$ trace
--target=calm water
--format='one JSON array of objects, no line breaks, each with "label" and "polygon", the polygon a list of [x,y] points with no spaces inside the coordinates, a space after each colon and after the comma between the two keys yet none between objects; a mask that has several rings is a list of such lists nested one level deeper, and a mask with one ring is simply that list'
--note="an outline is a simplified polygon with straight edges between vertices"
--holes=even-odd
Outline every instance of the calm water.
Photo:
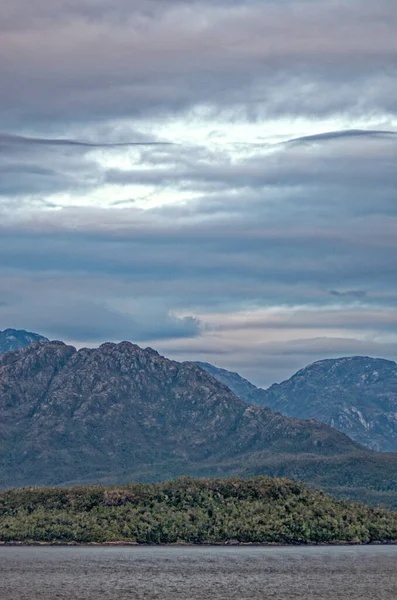
[{"label": "calm water", "polygon": [[309,600],[397,600],[397,546],[377,546],[373,547],[267,548],[144,547],[140,548],[0,548],[0,600],[50,600],[63,599],[100,600],[151,599],[172,600],[236,599]]}]

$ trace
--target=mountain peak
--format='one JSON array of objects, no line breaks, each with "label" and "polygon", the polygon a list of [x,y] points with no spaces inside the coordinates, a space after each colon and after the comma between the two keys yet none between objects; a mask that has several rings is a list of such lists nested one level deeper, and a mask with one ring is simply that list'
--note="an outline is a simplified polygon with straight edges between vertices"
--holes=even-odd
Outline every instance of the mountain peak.
[{"label": "mountain peak", "polygon": [[354,439],[371,448],[383,451],[397,452],[397,365],[394,361],[364,356],[353,356],[318,361],[300,370],[288,380],[272,386],[262,394],[262,400],[271,408],[287,415],[293,415],[299,418],[313,418],[326,423],[344,432]]},{"label": "mountain peak", "polygon": [[36,342],[48,342],[49,340],[43,336],[36,333],[30,332],[23,330],[19,330],[11,328],[8,328],[0,332],[0,355],[11,350],[15,350],[29,345]]},{"label": "mountain peak", "polygon": [[321,359],[310,364],[299,371],[298,372],[309,370],[318,366],[329,366],[335,369],[336,367],[350,366],[366,368],[371,368],[375,364],[386,366],[396,366],[396,362],[394,361],[381,358],[356,355],[358,356],[350,356],[334,358]]},{"label": "mountain peak", "polygon": [[331,359],[325,359],[317,361],[305,367],[292,376],[291,379],[305,377],[310,377],[311,379],[332,380],[336,383],[336,379],[353,382],[353,379],[357,385],[366,385],[369,381],[379,379],[381,375],[393,374],[397,369],[397,364],[393,361],[380,358],[375,358],[364,356],[353,356]]}]

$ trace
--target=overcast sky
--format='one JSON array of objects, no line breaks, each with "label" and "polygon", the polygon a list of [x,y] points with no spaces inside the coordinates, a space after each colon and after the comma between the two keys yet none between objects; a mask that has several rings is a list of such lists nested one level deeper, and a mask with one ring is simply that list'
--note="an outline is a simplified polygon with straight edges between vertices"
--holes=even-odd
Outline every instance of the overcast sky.
[{"label": "overcast sky", "polygon": [[397,6],[396,0],[242,0],[130,0],[14,0],[0,3],[0,328],[23,328],[82,347],[127,339],[177,359],[204,360],[236,371],[263,386],[289,377],[295,370],[322,358],[360,354],[397,359]]}]

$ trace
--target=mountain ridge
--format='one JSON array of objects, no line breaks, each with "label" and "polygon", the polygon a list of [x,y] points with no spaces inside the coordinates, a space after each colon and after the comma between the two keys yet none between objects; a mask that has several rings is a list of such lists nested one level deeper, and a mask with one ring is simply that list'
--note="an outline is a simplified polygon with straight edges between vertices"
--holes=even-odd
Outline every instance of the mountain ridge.
[{"label": "mountain ridge", "polygon": [[320,423],[285,417],[266,408],[248,405],[195,363],[180,363],[162,357],[154,349],[143,349],[129,342],[103,344],[99,348],[78,350],[61,342],[45,342],[32,345],[0,356],[0,479],[6,487],[93,482],[116,483],[133,480],[150,481],[182,475],[216,476],[266,474],[295,477],[323,487],[364,489],[373,499],[380,492],[393,496],[397,486],[397,455],[382,456],[365,449],[340,432]]},{"label": "mountain ridge", "polygon": [[[335,359],[321,359],[302,368],[289,379],[265,389],[259,388],[238,374],[215,366],[207,362],[195,362],[247,403],[260,406],[269,406],[272,410],[301,419],[314,419],[336,428],[360,443],[372,449],[385,452],[397,452],[397,366],[395,362],[384,359],[359,356],[349,356]],[[356,364],[366,366],[374,372],[379,364],[383,373],[386,367],[393,372],[393,377],[383,390],[377,390],[375,399],[368,397],[368,385],[366,391],[360,384],[364,378],[368,384],[368,378],[363,369],[359,370],[360,380],[352,381]],[[36,333],[8,328],[0,333],[0,354],[29,345],[38,341],[49,342],[47,338]],[[331,387],[326,383],[330,374],[338,365],[347,366],[347,378],[344,372],[344,381],[334,381]],[[313,374],[320,369],[321,378],[313,384]],[[377,382],[369,381],[371,385]]]},{"label": "mountain ridge", "polygon": [[207,368],[211,374],[227,385],[247,402],[259,405],[265,405],[288,416],[294,416],[301,419],[314,419],[336,428],[367,447],[384,452],[397,452],[397,364],[390,360],[360,356],[350,356],[333,359],[322,359],[302,368],[289,379],[265,389],[257,388],[242,378],[243,384],[239,382],[237,374],[203,363],[203,368]]}]

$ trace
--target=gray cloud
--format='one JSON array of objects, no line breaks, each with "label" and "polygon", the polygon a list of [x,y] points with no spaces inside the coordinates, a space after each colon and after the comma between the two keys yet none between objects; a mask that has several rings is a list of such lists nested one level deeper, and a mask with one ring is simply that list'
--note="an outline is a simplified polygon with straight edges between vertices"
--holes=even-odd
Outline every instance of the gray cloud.
[{"label": "gray cloud", "polygon": [[[280,148],[271,153],[260,153],[237,162],[226,156],[218,155],[195,148],[174,147],[167,156],[162,155],[163,164],[151,159],[147,152],[145,157],[153,169],[141,168],[139,164],[132,170],[111,169],[105,174],[106,182],[124,184],[140,181],[150,184],[184,184],[195,189],[201,184],[219,185],[218,189],[227,188],[280,188],[284,187],[295,188],[302,186],[321,189],[333,185],[344,194],[348,188],[362,189],[363,194],[368,194],[368,185],[378,186],[378,194],[384,189],[391,198],[392,188],[397,182],[397,175],[393,159],[397,157],[397,136],[374,137],[372,132],[361,131],[359,135],[355,131],[351,136],[346,132],[335,132],[319,136],[309,136],[300,140],[312,143],[306,146],[285,144]],[[365,196],[361,200],[363,207],[367,204]],[[361,142],[365,138],[365,147]]]},{"label": "gray cloud", "polygon": [[[343,195],[344,181],[338,186],[327,177],[322,188],[306,186],[296,197],[289,189],[277,194],[277,204],[268,206],[262,193],[244,191],[235,205],[231,191],[226,192],[217,212],[207,215],[212,196],[204,198],[192,206],[159,208],[149,211],[133,208],[119,210],[69,209],[51,213],[36,213],[33,220],[16,220],[1,228],[0,255],[7,257],[1,270],[1,298],[14,291],[0,311],[2,327],[14,322],[18,314],[23,316],[23,327],[38,330],[51,337],[63,337],[79,343],[128,338],[146,342],[177,358],[204,358],[244,372],[263,385],[288,375],[294,366],[301,367],[304,361],[340,354],[377,352],[391,358],[396,357],[397,324],[394,317],[397,303],[395,235],[397,207],[379,193],[378,179],[374,184],[375,202],[364,210],[361,194]],[[382,169],[383,155],[376,146],[370,158]],[[310,337],[297,344],[293,340],[303,331]],[[182,346],[171,342],[176,338],[187,340]],[[353,177],[351,189],[361,189]],[[339,202],[335,202],[334,193],[343,194]]]},{"label": "gray cloud", "polygon": [[[239,282],[243,281],[254,298],[260,297],[263,283],[318,286],[325,290],[337,290],[342,286],[349,291],[343,294],[358,298],[357,290],[365,289],[372,293],[374,286],[391,288],[395,266],[395,232],[397,213],[394,190],[397,182],[392,160],[397,145],[388,141],[370,141],[362,153],[362,142],[357,146],[353,140],[324,141],[308,154],[307,148],[293,147],[275,155],[257,157],[237,163],[223,163],[224,159],[213,154],[206,160],[200,149],[170,148],[161,162],[151,170],[146,169],[147,180],[156,187],[163,185],[167,177],[178,187],[182,181],[190,181],[193,189],[201,184],[209,186],[203,196],[187,205],[162,207],[148,211],[132,208],[119,210],[67,209],[49,214],[36,214],[35,218],[3,226],[0,247],[8,254],[7,267],[21,270],[90,273],[146,280],[150,277],[163,284],[167,281],[206,280],[209,285],[229,282],[235,286],[237,298],[247,297],[246,287],[239,293]],[[93,177],[89,163],[84,166],[79,156],[80,171],[87,173],[87,187],[94,185],[97,177],[109,178],[114,169]],[[142,181],[144,172],[138,165],[135,177],[128,170],[125,177]],[[64,157],[69,172],[75,158]],[[58,182],[61,188],[63,171],[60,162]],[[21,185],[21,179],[14,179],[16,188]],[[323,303],[329,293],[324,291]],[[344,293],[333,291],[330,296]],[[77,185],[85,183],[80,177]],[[348,164],[345,158],[353,156]],[[99,168],[93,165],[94,174]]]},{"label": "gray cloud", "polygon": [[181,0],[114,0],[17,0],[0,4],[0,129],[0,327],[22,327],[82,345],[113,339],[148,343],[177,358],[205,359],[241,372],[263,385],[285,377],[308,362],[324,357],[351,354],[371,354],[397,358],[397,283],[397,229],[396,42],[397,15],[393,0],[340,2],[336,0],[275,2],[207,0],[192,3]]},{"label": "gray cloud", "polygon": [[[42,273],[35,277],[26,273],[5,278],[0,287],[4,300],[0,305],[0,321],[15,324],[19,323],[23,328],[32,328],[36,330],[45,330],[50,338],[73,340],[81,344],[87,341],[95,344],[108,339],[117,340],[138,340],[142,342],[153,339],[159,340],[188,337],[193,338],[201,333],[199,320],[192,317],[178,317],[170,313],[158,298],[146,298],[144,303],[137,301],[131,288],[118,291],[118,297],[115,291],[119,286],[113,281],[91,279],[87,281],[75,274],[71,277],[59,272],[45,275]],[[113,301],[124,297],[124,306],[115,306]],[[26,299],[26,290],[30,293]]]},{"label": "gray cloud", "polygon": [[0,147],[4,152],[8,150],[10,146],[31,146],[29,145],[59,146],[83,148],[116,148],[134,146],[145,146],[158,144],[163,145],[169,144],[169,142],[149,141],[144,141],[109,143],[99,143],[87,142],[78,140],[42,138],[13,135],[0,132]]},{"label": "gray cloud", "polygon": [[83,0],[79,5],[69,2],[31,2],[17,0],[15,8],[0,7],[0,20],[4,27],[0,40],[0,53],[3,58],[0,68],[3,90],[0,106],[4,127],[26,126],[41,119],[42,123],[95,121],[107,118],[130,117],[137,119],[150,114],[175,114],[200,104],[212,106],[215,111],[238,106],[248,119],[271,114],[331,114],[336,111],[366,114],[370,111],[394,112],[396,50],[395,41],[396,13],[393,0],[384,0],[378,3],[353,1],[343,5],[335,0],[317,2],[315,11],[312,3],[299,1],[279,3],[169,2],[99,3]]},{"label": "gray cloud", "polygon": [[62,192],[81,189],[85,191],[98,187],[105,176],[104,172],[92,157],[92,150],[114,151],[122,149],[169,145],[169,142],[142,140],[130,142],[114,143],[87,142],[78,140],[30,137],[5,134],[0,132],[0,196],[47,194],[47,196]]},{"label": "gray cloud", "polygon": [[331,289],[330,294],[337,297],[346,298],[353,298],[357,299],[364,298],[367,294],[367,292],[363,290],[348,290],[344,291],[332,290]]},{"label": "gray cloud", "polygon": [[343,131],[332,131],[324,133],[304,136],[290,140],[286,143],[293,144],[305,142],[310,142],[332,140],[344,138],[361,137],[378,137],[383,138],[397,135],[397,132],[384,130],[345,130]]},{"label": "gray cloud", "polygon": [[[148,144],[140,141],[137,147],[131,143],[137,154],[134,169],[106,167],[95,162],[91,151],[93,147],[110,151],[120,149],[118,144],[107,145],[54,140],[42,140],[43,145],[38,153],[34,140],[18,138],[18,143],[7,144],[4,136],[4,152],[0,154],[0,170],[3,175],[0,185],[0,194],[17,194],[19,185],[22,193],[57,192],[74,188],[94,189],[102,184],[121,185],[136,184],[158,186],[172,186],[186,191],[203,192],[204,196],[200,202],[199,211],[207,210],[211,212],[238,208],[241,204],[241,197],[229,198],[227,204],[221,195],[218,202],[216,193],[241,190],[245,199],[250,190],[262,193],[257,204],[264,204],[263,191],[267,189],[266,196],[273,196],[273,202],[265,204],[268,213],[272,206],[278,210],[274,197],[288,189],[291,206],[302,192],[303,187],[311,190],[311,199],[318,213],[318,196],[325,193],[334,197],[322,202],[323,209],[332,202],[331,211],[337,202],[342,210],[349,210],[350,203],[346,203],[345,196],[360,189],[361,199],[353,204],[362,211],[395,212],[394,189],[397,183],[397,176],[394,161],[397,157],[397,135],[379,135],[373,131],[347,132],[343,131],[301,138],[299,143],[260,147],[255,155],[241,158],[238,162],[230,156],[233,146],[229,147],[229,154],[193,145],[175,144]],[[373,201],[373,190],[376,185],[377,205]],[[310,199],[306,199],[305,206],[310,205]]]}]

